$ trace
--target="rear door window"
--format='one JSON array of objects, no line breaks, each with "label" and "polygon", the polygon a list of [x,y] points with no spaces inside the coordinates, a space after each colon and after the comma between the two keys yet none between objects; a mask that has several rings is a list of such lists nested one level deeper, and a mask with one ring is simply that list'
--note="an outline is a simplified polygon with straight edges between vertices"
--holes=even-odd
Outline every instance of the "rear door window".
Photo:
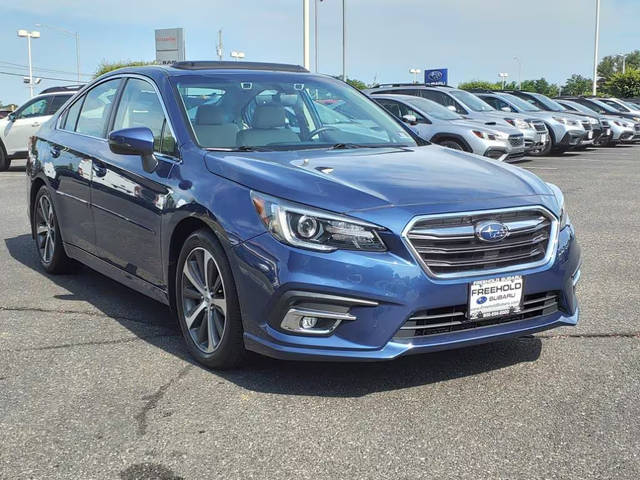
[{"label": "rear door window", "polygon": [[118,78],[101,83],[92,89],[86,94],[77,122],[75,130],[78,133],[105,139],[107,126],[112,107],[121,79]]},{"label": "rear door window", "polygon": [[64,104],[72,95],[55,95],[49,103],[47,109],[46,115],[54,115]]}]

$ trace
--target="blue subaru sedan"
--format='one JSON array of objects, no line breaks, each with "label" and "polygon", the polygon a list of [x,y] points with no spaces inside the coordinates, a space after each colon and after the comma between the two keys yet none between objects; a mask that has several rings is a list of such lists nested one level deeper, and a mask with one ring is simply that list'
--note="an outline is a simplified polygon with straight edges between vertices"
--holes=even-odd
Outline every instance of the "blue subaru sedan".
[{"label": "blue subaru sedan", "polygon": [[577,323],[579,310],[574,290],[580,275],[580,251],[559,189],[523,169],[426,143],[363,94],[340,81],[290,65],[256,63],[184,62],[171,65],[121,69],[102,76],[80,90],[32,139],[28,147],[29,219],[41,264],[48,273],[65,272],[77,261],[169,306],[176,315],[189,351],[200,363],[215,369],[238,365],[250,351],[284,359],[345,360],[389,360],[403,355],[453,348],[508,338]]}]

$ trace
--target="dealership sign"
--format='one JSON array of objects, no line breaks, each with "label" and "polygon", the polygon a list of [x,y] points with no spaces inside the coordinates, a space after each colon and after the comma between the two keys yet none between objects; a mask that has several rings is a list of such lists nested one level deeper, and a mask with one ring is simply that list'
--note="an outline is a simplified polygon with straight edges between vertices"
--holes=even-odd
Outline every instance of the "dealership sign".
[{"label": "dealership sign", "polygon": [[162,64],[167,64],[185,60],[185,53],[184,28],[175,28],[171,29],[156,29],[155,31],[156,62]]},{"label": "dealership sign", "polygon": [[448,85],[448,71],[447,67],[442,69],[432,69],[424,71],[425,77],[425,84],[432,85]]}]

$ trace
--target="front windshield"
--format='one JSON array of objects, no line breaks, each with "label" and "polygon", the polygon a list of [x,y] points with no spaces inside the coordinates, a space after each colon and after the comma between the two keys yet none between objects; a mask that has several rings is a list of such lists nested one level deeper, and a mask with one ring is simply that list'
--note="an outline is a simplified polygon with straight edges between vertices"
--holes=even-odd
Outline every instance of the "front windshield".
[{"label": "front windshield", "polygon": [[203,148],[229,150],[293,150],[342,146],[347,145],[351,147],[416,146],[416,143],[397,121],[371,100],[343,82],[327,77],[295,73],[242,71],[178,76],[172,78],[184,106],[198,144]]},{"label": "front windshield", "polygon": [[428,116],[442,120],[458,120],[463,118],[462,116],[435,102],[421,97],[412,97],[403,100],[408,104],[423,112]]},{"label": "front windshield", "polygon": [[592,109],[586,106],[576,102],[568,102],[572,107],[581,112],[584,113],[597,116],[599,115],[599,113]]},{"label": "front windshield", "polygon": [[623,102],[626,106],[632,110],[640,110],[640,105],[632,102],[624,101]]},{"label": "front windshield", "polygon": [[600,113],[619,114],[619,111],[614,109],[608,105],[594,98],[590,98],[586,100],[589,102],[589,106],[596,110]]},{"label": "front windshield", "polygon": [[532,93],[531,95],[533,96],[542,104],[549,110],[559,112],[566,110],[562,105],[547,97],[543,95],[539,94]]},{"label": "front windshield", "polygon": [[622,105],[615,101],[606,99],[601,99],[602,102],[605,103],[616,110],[625,113],[629,112],[629,110],[626,106]]},{"label": "front windshield", "polygon": [[449,93],[469,108],[474,111],[478,112],[482,112],[495,111],[493,107],[476,96],[468,92],[461,90],[451,90]]},{"label": "front windshield", "polygon": [[519,110],[528,112],[532,112],[541,111],[538,107],[514,95],[508,94],[499,94],[499,97],[503,97],[510,103],[516,106]]}]

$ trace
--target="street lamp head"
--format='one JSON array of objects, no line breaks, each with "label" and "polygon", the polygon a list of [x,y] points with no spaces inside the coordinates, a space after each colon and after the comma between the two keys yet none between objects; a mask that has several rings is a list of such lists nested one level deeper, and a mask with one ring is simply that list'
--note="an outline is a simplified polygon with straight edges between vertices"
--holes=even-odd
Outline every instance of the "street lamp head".
[{"label": "street lamp head", "polygon": [[40,38],[40,32],[38,31],[32,31],[31,33],[31,37],[34,38]]},{"label": "street lamp head", "polygon": [[25,37],[36,38],[40,38],[40,32],[38,31],[32,31],[30,32],[25,29],[21,29],[17,31],[17,33],[18,37],[25,38]]},{"label": "street lamp head", "polygon": [[17,31],[18,38],[19,37],[26,37],[30,34],[29,33],[28,31],[24,29],[21,29]]}]

